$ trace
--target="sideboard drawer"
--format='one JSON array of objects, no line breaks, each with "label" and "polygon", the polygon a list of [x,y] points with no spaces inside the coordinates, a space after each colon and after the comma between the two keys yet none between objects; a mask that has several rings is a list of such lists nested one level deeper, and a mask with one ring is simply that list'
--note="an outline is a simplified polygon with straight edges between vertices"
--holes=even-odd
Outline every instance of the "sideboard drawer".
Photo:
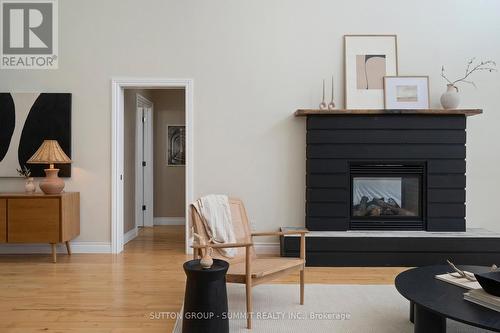
[{"label": "sideboard drawer", "polygon": [[6,204],[6,199],[0,199],[0,243],[5,243],[7,240],[7,223],[6,219],[7,217]]},{"label": "sideboard drawer", "polygon": [[56,243],[60,241],[60,202],[59,198],[9,198],[7,202],[8,212],[7,222],[8,226],[7,230],[9,243],[23,243],[27,242],[38,243]]}]

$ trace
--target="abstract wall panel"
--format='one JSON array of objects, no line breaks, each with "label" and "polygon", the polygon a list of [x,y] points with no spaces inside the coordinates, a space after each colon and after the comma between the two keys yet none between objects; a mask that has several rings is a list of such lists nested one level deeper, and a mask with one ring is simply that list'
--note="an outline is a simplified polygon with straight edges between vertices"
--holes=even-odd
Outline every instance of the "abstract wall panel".
[{"label": "abstract wall panel", "polygon": [[[66,154],[71,158],[71,94],[67,93],[0,93],[0,177],[18,177],[16,170],[26,165],[32,170],[32,177],[45,177],[44,171],[45,165],[27,165],[26,162],[46,139],[56,139]],[[71,177],[71,164],[56,165],[60,170],[59,177]]]}]

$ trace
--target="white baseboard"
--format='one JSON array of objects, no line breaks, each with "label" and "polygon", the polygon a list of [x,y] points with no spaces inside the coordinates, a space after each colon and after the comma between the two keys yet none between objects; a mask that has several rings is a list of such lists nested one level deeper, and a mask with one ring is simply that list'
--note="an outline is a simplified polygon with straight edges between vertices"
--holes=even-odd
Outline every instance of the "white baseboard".
[{"label": "white baseboard", "polygon": [[266,254],[279,255],[280,253],[280,244],[278,243],[254,243],[254,248],[256,253],[259,254]]},{"label": "white baseboard", "polygon": [[[107,242],[78,242],[74,243],[71,243],[71,247],[73,252],[76,253],[111,253],[112,251],[111,247],[111,243]],[[65,250],[65,247],[63,246],[63,250]]]},{"label": "white baseboard", "polygon": [[[51,253],[51,246],[48,244],[0,244],[0,254],[28,254]],[[108,242],[70,242],[72,253],[111,253],[111,244]],[[66,253],[66,246],[62,243],[57,245],[57,253]]]},{"label": "white baseboard", "polygon": [[[49,244],[0,244],[0,254],[46,254],[51,253],[51,248]],[[72,253],[94,253],[99,254],[111,253],[111,244],[107,242],[71,242]],[[280,247],[279,243],[255,243],[254,247],[257,254],[268,254],[279,255],[280,251]],[[57,253],[66,253],[66,248],[64,244],[57,244]]]},{"label": "white baseboard", "polygon": [[185,218],[183,217],[155,217],[154,220],[154,225],[185,225]]},{"label": "white baseboard", "polygon": [[126,244],[138,236],[138,229],[139,228],[135,227],[134,228],[130,230],[124,234],[124,245]]}]

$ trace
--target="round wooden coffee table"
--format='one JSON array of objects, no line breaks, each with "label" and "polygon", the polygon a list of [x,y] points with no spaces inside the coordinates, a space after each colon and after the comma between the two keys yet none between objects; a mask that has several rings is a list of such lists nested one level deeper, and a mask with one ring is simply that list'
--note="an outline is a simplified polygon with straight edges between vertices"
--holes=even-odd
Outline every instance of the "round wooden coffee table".
[{"label": "round wooden coffee table", "polygon": [[[411,269],[401,273],[395,278],[395,284],[396,288],[400,294],[410,301],[410,319],[414,324],[414,333],[436,333],[446,332],[446,318],[447,318],[473,326],[497,332],[500,332],[500,313],[467,301],[463,299],[463,294],[467,290],[457,286],[435,279],[435,275],[446,273],[452,271],[450,267],[446,265],[441,265],[437,266],[429,266]],[[490,271],[488,267],[476,266],[459,266],[459,268],[468,271],[477,273]]]}]

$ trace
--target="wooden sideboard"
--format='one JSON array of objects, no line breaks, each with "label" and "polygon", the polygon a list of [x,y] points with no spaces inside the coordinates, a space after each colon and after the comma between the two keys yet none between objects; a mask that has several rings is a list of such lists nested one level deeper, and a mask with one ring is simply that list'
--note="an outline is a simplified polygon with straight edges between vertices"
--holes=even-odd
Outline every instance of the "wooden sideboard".
[{"label": "wooden sideboard", "polygon": [[0,193],[0,243],[48,243],[51,245],[53,262],[57,261],[56,244],[65,242],[68,254],[71,255],[70,241],[79,235],[80,231],[80,196],[78,192],[64,192],[57,195],[46,195],[42,193],[27,194],[25,193]]}]

